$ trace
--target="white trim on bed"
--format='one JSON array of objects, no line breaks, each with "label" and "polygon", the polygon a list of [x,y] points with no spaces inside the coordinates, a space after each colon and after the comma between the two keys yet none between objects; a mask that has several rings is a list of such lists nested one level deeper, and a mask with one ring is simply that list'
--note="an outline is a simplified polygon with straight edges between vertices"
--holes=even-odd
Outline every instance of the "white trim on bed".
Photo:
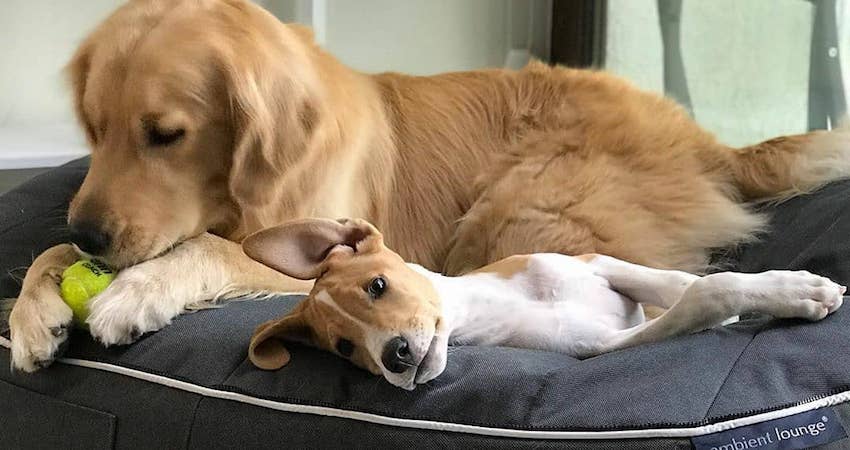
[{"label": "white trim on bed", "polygon": [[[309,414],[348,419],[396,427],[464,433],[487,436],[527,439],[567,440],[588,439],[661,438],[687,438],[709,434],[791,416],[801,413],[850,401],[850,390],[817,400],[784,409],[698,427],[608,431],[543,431],[488,427],[424,420],[398,418],[344,409],[288,403],[269,400],[233,392],[214,389],[158,375],[107,363],[71,358],[61,358],[57,361],[65,364],[109,372],[212,398],[229,400],[275,410],[300,414]],[[0,335],[0,347],[10,348],[11,342]]]}]

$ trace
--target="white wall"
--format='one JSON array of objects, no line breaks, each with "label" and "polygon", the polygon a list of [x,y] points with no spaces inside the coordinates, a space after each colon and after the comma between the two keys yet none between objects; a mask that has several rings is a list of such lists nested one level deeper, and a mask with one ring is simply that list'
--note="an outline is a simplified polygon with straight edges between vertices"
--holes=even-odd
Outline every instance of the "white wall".
[{"label": "white wall", "polygon": [[[526,23],[528,7],[523,9],[511,2],[522,2],[531,5],[531,0],[357,0],[254,0],[285,22],[301,22],[314,27],[319,43],[349,66],[365,72],[397,71],[415,74],[430,74],[448,71],[467,70],[484,67],[502,67],[513,40],[522,39],[511,35],[512,27],[511,12],[517,12],[526,16],[518,19]],[[319,16],[311,14],[315,4],[319,4]]]},{"label": "white wall", "polygon": [[0,5],[0,97],[0,127],[29,127],[72,122],[71,105],[62,70],[77,45],[91,28],[122,2],[118,0],[85,0],[79,1],[57,0],[1,0]]},{"label": "white wall", "polygon": [[326,48],[344,62],[360,70],[371,72],[392,70],[418,74],[429,74],[446,71],[466,70],[483,67],[501,67],[504,63],[509,44],[508,0],[432,0],[428,1],[408,0],[363,0],[359,1],[329,0],[327,7],[327,35]]},{"label": "white wall", "polygon": [[[368,72],[375,72],[391,70],[415,74],[431,74],[449,71],[471,70],[486,67],[523,67],[531,55],[548,60],[551,23],[551,0],[346,0],[320,0],[326,12],[324,42],[326,48],[352,67]],[[299,5],[314,3],[306,0],[265,0],[270,6],[295,1]]]},{"label": "white wall", "polygon": [[254,2],[258,4],[273,14],[280,19],[286,22],[295,22],[299,21],[298,15],[300,6],[298,0],[254,0]]},{"label": "white wall", "polygon": [[313,26],[317,31],[317,38],[323,46],[350,66],[366,72],[397,71],[415,74],[430,74],[449,71],[468,70],[486,67],[522,67],[531,54],[547,60],[549,52],[549,34],[551,27],[551,0],[358,0],[255,0],[286,22],[300,22]]},{"label": "white wall", "polygon": [[[527,14],[515,20],[511,37],[511,14],[523,15],[522,7],[552,0],[319,0],[317,4],[324,5],[325,47],[354,68],[369,72],[391,70],[422,74],[502,66],[512,41],[525,42]],[[22,129],[59,124],[73,124],[69,94],[62,70],[79,42],[97,23],[124,1],[120,0],[0,0],[0,127]],[[306,0],[255,0],[285,21],[303,20],[313,2]],[[546,35],[537,29],[537,41]],[[535,47],[543,48],[545,43],[537,42]]]},{"label": "white wall", "polygon": [[[743,144],[778,134],[803,131],[806,126],[809,39],[811,31],[811,3],[797,0],[713,0],[709,2],[686,0],[682,16],[682,45],[696,118],[730,144]],[[315,3],[324,5],[322,20],[326,48],[350,65],[365,72],[392,70],[420,74],[503,66],[509,49],[526,43],[530,22],[533,52],[545,53],[547,24],[537,16],[550,0],[319,0]],[[86,33],[123,1],[117,0],[0,0],[0,128],[31,128],[73,123],[69,97],[61,69]],[[650,89],[662,91],[661,44],[655,0],[610,0],[607,48],[607,67]],[[302,19],[310,0],[255,0],[286,21]],[[842,42],[850,42],[850,0],[841,0],[840,9]],[[850,74],[850,44],[841,47],[845,74]],[[850,77],[845,76],[845,84],[850,88]],[[538,11],[532,19],[528,10]]]}]

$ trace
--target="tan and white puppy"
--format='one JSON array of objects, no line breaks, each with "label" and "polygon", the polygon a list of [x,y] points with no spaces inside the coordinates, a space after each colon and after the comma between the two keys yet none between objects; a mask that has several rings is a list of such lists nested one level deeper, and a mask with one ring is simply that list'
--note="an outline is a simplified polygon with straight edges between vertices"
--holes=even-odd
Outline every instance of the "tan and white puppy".
[{"label": "tan and white puppy", "polygon": [[[497,345],[554,351],[581,358],[714,327],[742,313],[762,313],[782,318],[822,319],[841,306],[845,287],[809,272],[773,271],[755,274],[724,272],[701,277],[678,271],[658,270],[599,255],[570,256],[546,253],[510,257],[463,276],[448,277],[407,262],[385,246],[379,230],[364,220],[302,219],[252,234],[242,244],[247,255],[285,274],[300,279],[316,279],[312,291],[290,314],[257,327],[248,353],[255,366],[273,371],[288,363],[290,355],[280,340],[295,340],[333,352],[407,390],[440,376],[446,366],[448,344]],[[646,321],[641,302],[667,309],[660,317]]]}]

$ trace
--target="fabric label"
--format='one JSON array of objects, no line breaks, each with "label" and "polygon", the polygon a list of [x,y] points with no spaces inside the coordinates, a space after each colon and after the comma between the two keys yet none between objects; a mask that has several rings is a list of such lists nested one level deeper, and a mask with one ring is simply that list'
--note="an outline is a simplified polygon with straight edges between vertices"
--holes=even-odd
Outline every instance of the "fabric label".
[{"label": "fabric label", "polygon": [[789,450],[804,449],[832,442],[848,436],[834,410],[827,407],[782,418],[711,434],[692,438],[692,443],[697,450]]}]

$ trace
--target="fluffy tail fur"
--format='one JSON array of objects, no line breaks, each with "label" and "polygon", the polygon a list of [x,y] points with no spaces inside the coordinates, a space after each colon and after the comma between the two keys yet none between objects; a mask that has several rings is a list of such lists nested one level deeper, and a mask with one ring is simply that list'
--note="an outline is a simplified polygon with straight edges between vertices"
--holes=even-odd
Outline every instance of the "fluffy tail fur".
[{"label": "fluffy tail fur", "polygon": [[831,131],[817,131],[804,134],[776,138],[751,146],[733,150],[731,161],[731,171],[740,191],[746,199],[781,199],[802,193],[809,192],[829,182],[850,176],[850,129],[844,127]]}]

